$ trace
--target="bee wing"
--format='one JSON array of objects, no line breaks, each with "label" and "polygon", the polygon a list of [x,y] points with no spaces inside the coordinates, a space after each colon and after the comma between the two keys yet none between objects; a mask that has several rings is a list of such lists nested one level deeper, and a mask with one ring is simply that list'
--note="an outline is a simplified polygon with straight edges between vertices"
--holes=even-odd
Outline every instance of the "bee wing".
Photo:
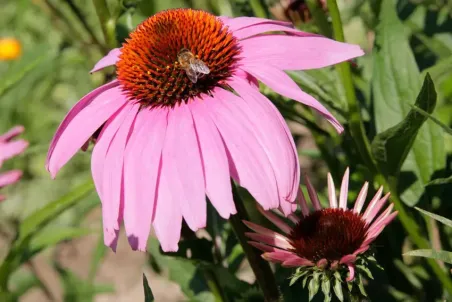
[{"label": "bee wing", "polygon": [[186,71],[186,73],[189,79],[194,83],[196,83],[198,79],[198,73],[194,70],[191,68],[187,68]]},{"label": "bee wing", "polygon": [[193,59],[190,63],[190,66],[195,72],[203,74],[209,74],[210,72],[210,70],[206,64],[202,61],[197,59]]}]

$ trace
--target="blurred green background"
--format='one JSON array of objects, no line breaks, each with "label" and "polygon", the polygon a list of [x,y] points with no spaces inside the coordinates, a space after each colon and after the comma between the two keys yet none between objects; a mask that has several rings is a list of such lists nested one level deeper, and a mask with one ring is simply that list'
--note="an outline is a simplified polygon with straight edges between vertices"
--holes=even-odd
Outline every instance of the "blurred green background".
[{"label": "blurred green background", "polygon": [[[68,208],[53,212],[27,245],[26,253],[9,280],[14,299],[25,301],[42,301],[63,299],[67,301],[139,301],[143,300],[141,272],[146,271],[157,301],[215,301],[204,276],[197,273],[198,264],[162,255],[153,240],[150,250],[152,257],[132,252],[122,238],[117,256],[103,246],[101,230],[100,201],[90,185],[90,152],[80,152],[61,171],[56,180],[51,180],[44,166],[48,145],[58,125],[70,108],[85,94],[115,76],[112,68],[90,76],[89,70],[110,48],[112,41],[106,41],[92,0],[1,0],[0,38],[14,38],[21,42],[22,53],[16,60],[0,61],[0,133],[19,123],[27,128],[23,136],[30,141],[30,146],[24,154],[6,163],[4,169],[17,168],[24,170],[24,177],[18,184],[7,189],[8,198],[0,207],[0,257],[9,256],[23,219],[58,198]],[[416,99],[424,75],[429,71],[439,96],[434,115],[444,126],[451,126],[452,119],[452,0],[395,0],[392,11],[382,12],[382,0],[341,0],[340,5],[346,40],[360,45],[368,54],[357,60],[353,70],[353,78],[369,138],[402,120]],[[397,192],[422,229],[416,230],[435,247],[451,250],[450,230],[416,214],[411,207],[415,205],[448,217],[452,216],[450,179],[452,143],[450,135],[434,122],[428,121],[421,130],[415,146],[403,168],[418,177]],[[119,43],[144,19],[161,10],[178,7],[189,7],[211,11],[216,15],[239,16],[257,16],[290,21],[303,30],[331,34],[330,20],[324,3],[315,1],[257,0],[108,0],[107,4],[116,23],[115,32]],[[262,87],[262,91],[276,103],[289,122],[300,150],[302,169],[309,174],[320,191],[325,188],[326,171],[331,170],[336,180],[348,165],[353,168],[351,200],[359,186],[370,174],[362,164],[356,162],[352,135],[347,132],[340,138],[310,111],[287,100]],[[402,257],[402,253],[415,248],[400,224],[394,223],[378,242],[379,261],[386,271],[377,273],[375,282],[369,281],[369,290],[373,301],[443,301],[442,286],[422,259]],[[320,70],[290,73],[300,86],[323,102],[347,126],[347,104],[344,91],[333,67]],[[259,292],[247,289],[240,280],[254,281],[246,265],[240,261],[236,268],[231,269],[232,262],[243,259],[240,246],[233,244],[226,252],[230,277],[225,282],[232,285],[230,291],[243,291],[242,301],[260,300]],[[230,230],[213,212],[207,233],[211,236],[218,225],[220,238],[230,241]],[[300,301],[295,297],[307,297],[302,288],[289,290],[287,284],[282,287],[288,301]],[[288,272],[277,274],[281,285],[287,282]],[[435,184],[427,184],[434,179],[441,179]]]}]

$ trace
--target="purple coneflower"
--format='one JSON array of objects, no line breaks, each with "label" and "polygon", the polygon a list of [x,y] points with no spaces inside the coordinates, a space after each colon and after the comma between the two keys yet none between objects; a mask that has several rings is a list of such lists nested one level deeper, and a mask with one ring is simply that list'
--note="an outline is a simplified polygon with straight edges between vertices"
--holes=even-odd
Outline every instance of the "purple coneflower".
[{"label": "purple coneflower", "polygon": [[[4,161],[11,158],[24,152],[24,151],[28,145],[28,142],[22,139],[16,140],[12,140],[24,131],[24,128],[21,126],[16,126],[4,134],[0,136],[0,169],[2,166]],[[22,174],[21,170],[11,170],[11,171],[0,173],[0,188],[13,184],[21,178]],[[4,201],[5,197],[4,195],[0,195],[0,201]]]},{"label": "purple coneflower", "polygon": [[236,212],[231,191],[230,177],[248,190],[265,209],[281,207],[286,215],[292,212],[299,182],[299,167],[296,149],[290,132],[284,120],[273,104],[257,88],[258,79],[276,92],[314,108],[340,132],[343,127],[316,99],[301,90],[284,71],[320,68],[361,56],[363,52],[359,46],[342,43],[320,36],[298,31],[288,23],[249,17],[233,18],[217,17],[207,12],[189,9],[173,9],[158,13],[141,23],[120,48],[114,49],[96,64],[92,72],[111,65],[116,65],[117,79],[94,90],[81,99],[70,111],[59,127],[50,146],[46,165],[52,176],[101,128],[92,155],[92,174],[102,205],[105,243],[115,249],[120,224],[123,220],[132,249],[144,250],[152,224],[164,251],[178,250],[182,218],[193,231],[206,226],[206,195],[222,217],[227,218]]},{"label": "purple coneflower", "polygon": [[[249,228],[255,232],[245,233],[251,239],[250,244],[263,251],[262,257],[270,262],[279,263],[283,266],[297,268],[297,272],[293,275],[294,280],[303,277],[307,278],[316,276],[318,283],[323,281],[319,279],[323,273],[327,272],[322,278],[328,276],[342,280],[343,276],[347,282],[353,281],[360,273],[364,263],[375,260],[369,251],[371,244],[383,230],[396,216],[398,212],[392,212],[393,204],[389,205],[382,213],[378,215],[389,197],[389,193],[382,197],[382,186],[369,203],[366,209],[362,212],[367,194],[368,186],[367,181],[363,186],[352,209],[347,209],[347,202],[349,175],[349,170],[347,169],[343,178],[338,201],[336,195],[334,183],[330,174],[328,174],[328,190],[329,208],[322,208],[319,199],[315,190],[306,176],[305,180],[308,193],[314,211],[310,211],[302,191],[300,190],[297,199],[301,209],[301,215],[297,216],[293,214],[289,215],[290,222],[286,222],[273,213],[267,212],[260,208],[262,214],[283,232],[279,233],[250,222],[243,221]],[[369,273],[366,268],[365,273]]]}]

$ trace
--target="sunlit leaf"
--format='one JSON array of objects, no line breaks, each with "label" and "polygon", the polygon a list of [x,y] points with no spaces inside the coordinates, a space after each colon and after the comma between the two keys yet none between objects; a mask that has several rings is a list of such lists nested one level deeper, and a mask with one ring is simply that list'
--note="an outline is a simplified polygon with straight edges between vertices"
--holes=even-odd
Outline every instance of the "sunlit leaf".
[{"label": "sunlit leaf", "polygon": [[441,250],[438,251],[429,249],[422,249],[418,250],[413,250],[403,254],[406,256],[415,256],[429,258],[439,260],[447,263],[452,264],[452,252],[445,251]]},{"label": "sunlit leaf", "polygon": [[426,211],[417,207],[415,207],[415,209],[428,216],[450,227],[452,227],[452,220],[450,220],[442,216]]}]

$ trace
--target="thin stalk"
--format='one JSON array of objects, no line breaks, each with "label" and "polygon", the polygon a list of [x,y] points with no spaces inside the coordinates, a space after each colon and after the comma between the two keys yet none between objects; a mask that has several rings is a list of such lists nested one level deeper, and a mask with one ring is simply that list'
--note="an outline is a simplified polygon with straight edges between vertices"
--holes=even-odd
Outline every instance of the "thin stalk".
[{"label": "thin stalk", "polygon": [[215,298],[215,302],[228,302],[228,300],[223,291],[215,275],[211,270],[207,269],[203,269],[203,271],[204,277],[210,290],[211,291]]},{"label": "thin stalk", "polygon": [[[349,64],[345,62],[336,66],[345,90],[348,104],[350,129],[352,136],[356,143],[359,152],[364,162],[372,173],[375,175],[375,179],[385,187],[386,191],[390,191],[392,195],[391,199],[394,204],[394,208],[399,212],[398,217],[402,225],[412,241],[419,249],[429,249],[429,242],[421,236],[420,228],[413,218],[407,212],[397,190],[397,183],[395,179],[385,178],[379,170],[372,156],[370,149],[370,144],[365,132],[359,106],[356,97]],[[344,35],[339,11],[336,0],[327,0],[327,5],[332,19],[333,31],[335,39],[344,43]],[[438,264],[434,259],[427,259],[428,263],[440,282],[441,282],[445,290],[452,296],[452,281],[446,273]]]},{"label": "thin stalk", "polygon": [[104,35],[106,43],[110,49],[117,47],[116,32],[116,22],[119,14],[111,14],[108,8],[106,0],[92,0],[98,17],[100,22],[102,31]]},{"label": "thin stalk", "polygon": [[332,38],[332,33],[331,28],[329,24],[327,16],[324,11],[320,4],[320,1],[316,0],[307,0],[306,3],[310,12],[313,17],[314,22],[315,22],[319,29],[321,34],[328,37]]},{"label": "thin stalk", "polygon": [[263,18],[267,18],[267,12],[261,0],[250,0],[249,2],[251,7],[253,11],[255,16],[258,17]]},{"label": "thin stalk", "polygon": [[244,235],[247,230],[242,220],[249,220],[248,214],[244,205],[243,201],[239,195],[234,183],[231,181],[234,202],[237,210],[237,214],[231,216],[229,220],[246,256],[258,283],[264,295],[265,302],[274,302],[281,301],[280,293],[278,287],[277,287],[275,278],[268,262],[262,259],[259,252],[255,248],[248,244],[248,238]]}]

